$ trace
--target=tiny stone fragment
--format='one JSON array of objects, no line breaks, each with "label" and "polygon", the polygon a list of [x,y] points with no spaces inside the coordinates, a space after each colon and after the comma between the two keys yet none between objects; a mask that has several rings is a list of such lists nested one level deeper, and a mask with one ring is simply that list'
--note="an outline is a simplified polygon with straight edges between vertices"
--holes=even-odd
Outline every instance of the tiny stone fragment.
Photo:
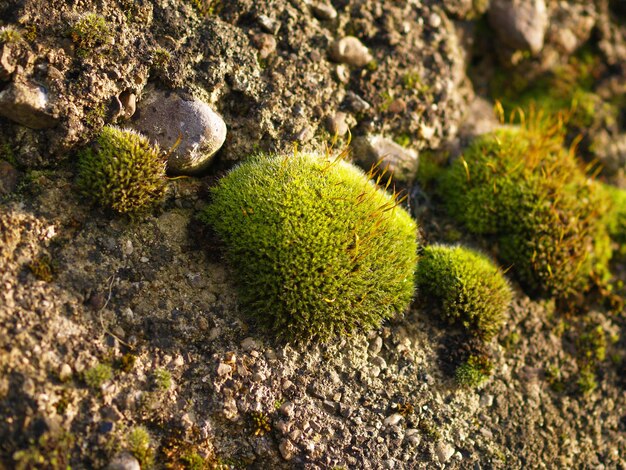
[{"label": "tiny stone fragment", "polygon": [[141,470],[140,464],[134,456],[128,452],[122,452],[114,457],[106,468],[106,470]]},{"label": "tiny stone fragment", "polygon": [[360,137],[354,140],[353,144],[353,154],[355,159],[364,170],[368,170],[374,165],[379,164],[379,168],[384,169],[388,166],[388,171],[392,174],[394,179],[403,182],[410,181],[414,178],[417,171],[418,163],[418,156],[417,152],[411,149],[406,149],[395,142],[380,135],[370,135]]},{"label": "tiny stone fragment", "polygon": [[330,51],[330,56],[333,61],[358,67],[362,67],[368,64],[373,58],[368,49],[358,38],[352,36],[348,36],[334,42],[331,46]]}]

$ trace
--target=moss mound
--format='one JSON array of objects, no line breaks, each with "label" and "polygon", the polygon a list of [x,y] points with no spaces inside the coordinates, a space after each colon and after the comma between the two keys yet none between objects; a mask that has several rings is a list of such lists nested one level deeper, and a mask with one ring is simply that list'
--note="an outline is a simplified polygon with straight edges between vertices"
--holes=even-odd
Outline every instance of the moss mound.
[{"label": "moss mound", "polygon": [[610,200],[610,209],[607,214],[607,227],[610,235],[621,247],[621,251],[626,251],[626,191],[610,185],[603,185],[606,191]]},{"label": "moss mound", "polygon": [[503,263],[510,264],[522,284],[532,292],[565,297],[588,287],[591,274],[605,277],[611,252],[607,231],[602,219],[608,207],[606,192],[579,167],[573,152],[563,150],[561,134],[558,129],[530,125],[519,129],[505,129],[477,138],[438,180],[438,191],[451,215],[466,226],[473,233],[493,236],[498,245],[500,258]]},{"label": "moss mound", "polygon": [[472,334],[487,340],[494,336],[499,330],[504,320],[504,313],[511,300],[511,290],[500,270],[485,256],[475,251],[459,246],[433,245],[425,248],[419,259],[417,267],[417,284],[421,297],[434,301],[440,309],[443,317],[454,323],[459,322]]},{"label": "moss mound", "polygon": [[143,210],[154,204],[162,198],[165,192],[165,164],[158,148],[151,146],[147,138],[135,132],[108,126],[102,129],[95,147],[87,149],[80,155],[78,185],[84,194],[103,207],[122,213],[131,213]]},{"label": "moss mound", "polygon": [[226,176],[213,191],[213,200],[203,215],[204,220],[211,224],[227,245],[227,254],[240,280],[240,300],[246,309],[280,336],[291,338],[317,337],[321,339],[358,329],[365,329],[379,326],[381,321],[407,309],[414,293],[414,273],[417,247],[415,223],[404,209],[399,206],[399,201],[373,184],[362,171],[343,161],[332,162],[316,155],[298,154],[291,156],[257,156],[239,166]]}]

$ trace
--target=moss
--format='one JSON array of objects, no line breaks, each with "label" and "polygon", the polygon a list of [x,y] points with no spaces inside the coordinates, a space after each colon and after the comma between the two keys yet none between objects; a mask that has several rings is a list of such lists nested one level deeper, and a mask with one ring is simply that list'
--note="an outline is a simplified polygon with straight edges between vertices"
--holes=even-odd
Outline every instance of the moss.
[{"label": "moss", "polygon": [[84,16],[73,25],[70,30],[70,37],[76,48],[76,53],[78,57],[83,57],[92,56],[96,50],[111,43],[112,33],[103,16],[91,13]]},{"label": "moss", "polygon": [[51,259],[48,255],[44,254],[34,259],[28,264],[28,268],[35,277],[39,280],[46,282],[52,282],[54,278],[54,271]]},{"label": "moss", "polygon": [[[611,120],[617,119],[618,108],[604,102],[593,90],[601,66],[599,57],[589,48],[583,48],[565,64],[557,67],[551,72],[529,81],[521,74],[513,76],[503,70],[495,74],[490,84],[492,98],[501,102],[506,115],[514,115],[520,110],[527,114],[531,108],[535,108],[555,120],[565,118],[569,128],[577,132],[585,132],[600,117]],[[513,121],[520,122],[522,118],[519,113]]]},{"label": "moss", "polygon": [[157,369],[154,373],[153,379],[156,389],[161,391],[165,391],[170,389],[172,384],[172,380],[171,373],[165,369]]},{"label": "moss", "polygon": [[165,164],[158,148],[151,146],[147,139],[140,134],[107,125],[100,133],[95,148],[88,148],[80,155],[79,166],[78,185],[83,194],[102,206],[120,213],[134,213],[144,210],[158,202],[164,196],[166,183],[165,172]]},{"label": "moss", "polygon": [[396,135],[393,139],[394,141],[403,147],[408,147],[411,143],[411,136],[407,133],[403,133]]},{"label": "moss", "polygon": [[127,436],[126,443],[127,448],[137,459],[141,465],[142,468],[148,468],[152,466],[154,462],[154,449],[152,448],[150,435],[146,428],[142,426],[137,426],[131,430]]},{"label": "moss", "polygon": [[593,392],[597,387],[596,375],[592,367],[586,366],[580,369],[578,378],[576,382],[578,386],[581,393],[587,395]]},{"label": "moss", "polygon": [[13,454],[14,465],[15,470],[66,470],[70,468],[71,451],[74,445],[75,438],[72,434],[65,432],[55,436],[47,432],[37,439],[32,439],[28,448],[18,451]]},{"label": "moss", "polygon": [[610,185],[604,185],[604,187],[610,200],[610,208],[607,213],[606,222],[608,232],[612,239],[616,241],[620,246],[620,252],[626,255],[626,191]]},{"label": "moss", "polygon": [[262,412],[252,412],[250,416],[251,417],[253,432],[253,436],[262,436],[267,433],[271,431],[271,421],[268,415]]},{"label": "moss", "polygon": [[455,377],[458,384],[465,387],[474,388],[483,384],[490,376],[493,370],[493,364],[486,356],[480,355],[470,355],[466,362],[465,362],[458,367],[455,372]]},{"label": "moss", "polygon": [[22,35],[19,30],[11,26],[5,26],[0,28],[0,44],[10,43],[14,43],[18,42],[22,40]]},{"label": "moss", "polygon": [[192,4],[202,16],[211,16],[217,14],[222,8],[222,0],[189,0]]},{"label": "moss", "polygon": [[428,441],[433,442],[437,441],[441,438],[441,434],[437,427],[433,421],[428,419],[421,419],[418,424],[418,429],[421,433]]},{"label": "moss", "polygon": [[438,193],[443,198],[448,212],[474,234],[492,236],[497,243],[502,263],[510,266],[522,284],[529,291],[563,298],[586,290],[592,277],[606,277],[611,250],[607,230],[601,219],[608,207],[607,197],[597,184],[593,182],[579,166],[573,151],[566,152],[562,146],[562,135],[557,128],[544,128],[541,122],[531,123],[522,128],[504,129],[476,138],[460,157],[438,179]]},{"label": "moss", "polygon": [[89,369],[84,372],[83,377],[85,382],[90,388],[95,389],[100,389],[104,383],[112,379],[113,375],[112,369],[110,365],[101,363]]},{"label": "moss", "polygon": [[579,359],[582,363],[595,365],[599,362],[604,361],[606,357],[606,351],[607,343],[605,330],[599,325],[589,327],[578,337],[576,342]]},{"label": "moss", "polygon": [[131,353],[125,353],[117,362],[117,367],[123,372],[127,373],[132,371],[134,367],[136,362],[137,356]]},{"label": "moss", "polygon": [[546,367],[545,372],[546,381],[550,387],[554,392],[559,393],[563,392],[565,388],[565,383],[562,374],[561,368],[557,364],[553,364]]},{"label": "moss", "polygon": [[473,250],[459,246],[432,245],[424,248],[417,265],[417,284],[420,297],[433,301],[440,310],[442,317],[453,323],[461,323],[471,334],[489,340],[499,331],[504,320],[504,313],[511,300],[511,290],[500,270],[485,256]]},{"label": "moss", "polygon": [[316,337],[323,339],[358,329],[377,327],[383,320],[406,310],[413,296],[416,253],[416,225],[395,196],[389,195],[370,181],[364,173],[352,165],[339,160],[332,161],[315,155],[297,153],[292,156],[257,156],[236,168],[213,189],[213,202],[204,212],[203,219],[212,225],[226,243],[229,260],[237,270],[241,294],[240,300],[247,310],[279,336],[290,338]]}]

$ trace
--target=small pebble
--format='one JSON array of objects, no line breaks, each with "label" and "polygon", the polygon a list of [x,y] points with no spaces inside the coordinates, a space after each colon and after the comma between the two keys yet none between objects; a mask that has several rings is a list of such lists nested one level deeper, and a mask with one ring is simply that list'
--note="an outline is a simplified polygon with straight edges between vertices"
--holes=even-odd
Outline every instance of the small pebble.
[{"label": "small pebble", "polygon": [[315,3],[310,7],[315,17],[321,20],[334,20],[337,16],[337,12],[331,4],[323,2]]},{"label": "small pebble", "polygon": [[391,415],[384,420],[384,424],[388,426],[393,426],[399,423],[403,418],[402,414],[396,413]]},{"label": "small pebble", "polygon": [[133,455],[128,452],[122,452],[114,457],[106,468],[105,470],[142,470],[138,461]]},{"label": "small pebble", "polygon": [[231,373],[232,372],[232,368],[229,364],[221,363],[218,365],[217,372],[218,376],[223,376]]},{"label": "small pebble", "polygon": [[381,336],[377,336],[369,342],[369,351],[374,355],[379,353],[382,349],[383,344],[383,340]]},{"label": "small pebble", "polygon": [[259,347],[254,338],[250,337],[246,337],[241,343],[241,346],[244,351],[250,351],[254,350],[259,349]]},{"label": "small pebble", "polygon": [[283,403],[279,409],[282,414],[290,418],[294,415],[295,406],[292,402],[288,401],[287,401]]},{"label": "small pebble", "polygon": [[69,364],[65,363],[61,366],[59,374],[59,380],[63,382],[65,382],[69,380],[72,376],[72,370]]},{"label": "small pebble", "polygon": [[297,452],[297,448],[295,446],[291,441],[287,439],[283,439],[279,445],[279,450],[282,456],[286,460],[291,460],[295,456]]},{"label": "small pebble", "polygon": [[257,21],[259,25],[265,32],[273,34],[277,33],[280,27],[280,23],[273,19],[265,15],[257,15]]},{"label": "small pebble", "polygon": [[252,42],[255,47],[259,52],[259,56],[261,59],[265,59],[275,52],[277,46],[277,42],[274,36],[270,34],[264,33],[260,33],[252,36]]},{"label": "small pebble", "polygon": [[344,112],[339,111],[333,115],[328,115],[326,119],[326,125],[327,129],[332,136],[336,135],[340,137],[344,135],[349,131],[349,127],[346,121],[348,115]]},{"label": "small pebble", "polygon": [[7,161],[0,160],[0,195],[6,195],[14,192],[17,187],[19,177],[19,173],[17,169]]},{"label": "small pebble", "polygon": [[454,455],[455,451],[454,447],[448,443],[442,442],[438,442],[435,447],[435,453],[440,463],[445,463],[450,460],[450,458]]},{"label": "small pebble", "polygon": [[330,51],[330,56],[333,61],[358,67],[362,67],[368,64],[373,58],[368,49],[359,39],[353,36],[348,36],[334,42],[331,46]]}]

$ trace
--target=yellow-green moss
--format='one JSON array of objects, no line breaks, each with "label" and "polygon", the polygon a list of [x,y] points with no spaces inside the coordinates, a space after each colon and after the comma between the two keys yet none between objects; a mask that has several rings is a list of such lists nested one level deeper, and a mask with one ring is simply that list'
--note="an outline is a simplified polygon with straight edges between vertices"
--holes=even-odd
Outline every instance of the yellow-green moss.
[{"label": "yellow-green moss", "polygon": [[86,15],[76,22],[70,30],[70,37],[76,48],[76,54],[80,57],[85,57],[94,54],[94,51],[110,43],[112,38],[112,33],[106,21],[102,16],[93,13]]},{"label": "yellow-green moss", "polygon": [[137,426],[131,430],[127,436],[127,440],[126,444],[128,449],[137,459],[141,465],[142,468],[150,468],[154,462],[154,450],[152,447],[150,435],[146,428],[142,426]]},{"label": "yellow-green moss", "polygon": [[472,334],[487,340],[494,336],[499,331],[504,320],[505,311],[511,300],[511,291],[507,281],[495,264],[485,256],[475,251],[459,246],[450,247],[448,246],[434,245],[424,248],[417,265],[417,284],[420,298],[429,299],[435,303],[446,320],[461,324]]},{"label": "yellow-green moss", "polygon": [[482,355],[471,355],[466,362],[465,362],[458,367],[455,372],[455,377],[458,384],[465,387],[474,388],[483,384],[490,376],[493,370],[493,363],[486,357]]},{"label": "yellow-green moss", "polygon": [[78,185],[85,195],[101,206],[122,213],[132,213],[147,209],[164,197],[166,181],[164,160],[158,148],[151,146],[147,138],[135,132],[108,126],[102,129],[95,147],[86,149],[80,156],[79,165]]},{"label": "yellow-green moss", "polygon": [[608,270],[607,263],[611,255],[611,248],[606,228],[602,220],[609,206],[607,195],[580,167],[572,151],[565,151],[562,146],[562,137],[558,130],[530,124],[526,127],[504,129],[477,138],[439,179],[438,191],[449,213],[473,233],[493,237],[497,243],[502,263],[510,266],[523,285],[530,291],[565,297],[583,290],[588,286],[591,274],[604,278]]},{"label": "yellow-green moss", "polygon": [[396,198],[379,188],[359,169],[343,161],[332,161],[320,156],[299,153],[288,156],[257,156],[233,170],[213,191],[213,202],[204,213],[204,220],[210,223],[226,242],[229,259],[237,271],[241,293],[240,299],[246,310],[281,336],[326,338],[358,329],[377,327],[384,320],[407,309],[414,292],[414,274],[417,244],[415,223]]}]

